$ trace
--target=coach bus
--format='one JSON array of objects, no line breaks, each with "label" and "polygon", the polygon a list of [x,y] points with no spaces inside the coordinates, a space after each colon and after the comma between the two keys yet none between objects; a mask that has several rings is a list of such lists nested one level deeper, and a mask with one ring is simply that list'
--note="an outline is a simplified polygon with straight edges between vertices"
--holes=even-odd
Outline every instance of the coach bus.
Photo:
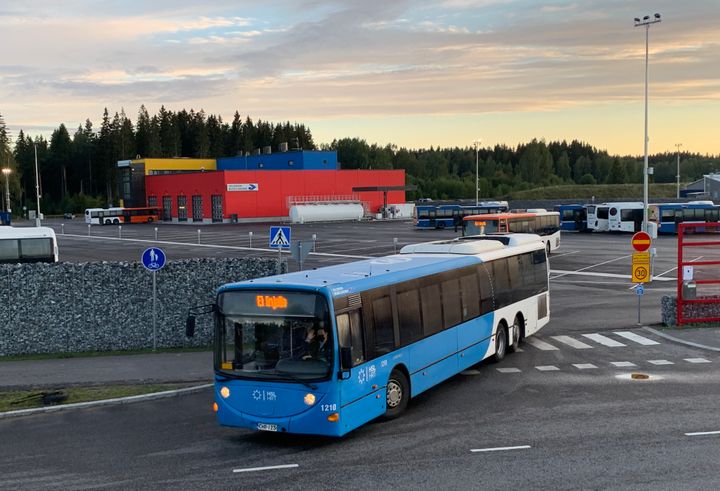
[{"label": "coach bus", "polygon": [[50,263],[59,261],[57,240],[54,230],[48,227],[22,227],[0,226],[0,263],[28,263],[43,262]]},{"label": "coach bus", "polygon": [[515,351],[523,338],[532,335],[549,322],[548,266],[544,245],[538,236],[529,234],[508,234],[495,237],[463,238],[406,246],[396,255],[224,285],[219,288],[214,305],[191,309],[186,328],[187,336],[194,335],[195,314],[213,312],[215,317],[214,345],[215,401],[213,407],[220,425],[266,431],[341,436],[378,417],[395,418],[403,412],[411,398],[487,358],[501,361],[508,351]]},{"label": "coach bus", "polygon": [[463,218],[467,216],[473,215],[504,212],[508,210],[508,205],[507,201],[490,201],[488,202],[481,202],[476,205],[444,204],[433,204],[417,205],[415,208],[415,226],[419,229],[440,229],[451,228],[462,225]]},{"label": "coach bus", "polygon": [[592,204],[586,205],[587,215],[587,222],[588,230],[600,232],[605,232],[609,230],[609,206],[604,203],[602,204]]},{"label": "coach bus", "polygon": [[539,235],[545,245],[548,254],[559,248],[561,239],[560,226],[560,216],[558,212],[550,212],[544,209],[535,209],[524,212],[513,212],[471,216],[464,218],[463,235],[468,236],[496,233],[527,233]]},{"label": "coach bus", "polygon": [[587,231],[587,210],[584,205],[576,204],[570,204],[566,205],[557,205],[554,209],[560,214],[560,228],[564,231],[578,231],[583,232]]},{"label": "coach bus", "polygon": [[608,207],[608,230],[612,232],[637,232],[642,230],[643,216],[643,210],[644,206],[642,202],[614,202],[612,203],[607,203]]},{"label": "coach bus", "polygon": [[684,222],[693,223],[716,222],[720,222],[720,206],[715,204],[711,201],[695,201],[686,203],[675,203],[653,204],[649,205],[649,220],[657,224],[658,233],[671,234],[677,234],[677,225]]},{"label": "coach bus", "polygon": [[98,208],[90,208],[85,210],[85,221],[89,224],[98,224],[102,225],[117,224],[142,223],[149,223],[159,220],[159,209],[156,207],[139,207],[131,208],[114,207],[106,209]]}]

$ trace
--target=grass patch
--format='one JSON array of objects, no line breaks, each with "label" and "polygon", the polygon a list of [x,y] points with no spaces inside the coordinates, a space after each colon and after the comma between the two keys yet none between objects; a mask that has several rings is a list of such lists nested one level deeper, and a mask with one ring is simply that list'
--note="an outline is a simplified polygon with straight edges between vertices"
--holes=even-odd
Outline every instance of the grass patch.
[{"label": "grass patch", "polygon": [[74,387],[50,389],[39,389],[15,391],[0,391],[0,412],[10,411],[33,408],[47,407],[43,404],[41,394],[46,392],[63,391],[68,398],[58,405],[101,400],[159,392],[193,386],[189,384],[149,384],[147,385],[121,385]]},{"label": "grass patch", "polygon": [[[564,185],[544,187],[512,192],[505,198],[514,200],[525,199],[575,199],[589,203],[594,195],[596,202],[633,198],[638,196],[637,201],[642,201],[643,189],[643,184],[614,184],[610,185]],[[649,188],[650,202],[655,198],[670,199],[676,197],[676,183],[663,183],[661,184],[650,184]]]},{"label": "grass patch", "polygon": [[48,359],[82,358],[89,357],[112,356],[127,356],[145,354],[162,353],[202,352],[209,351],[213,348],[209,347],[168,348],[160,349],[154,351],[151,349],[129,350],[103,351],[72,352],[48,353],[21,355],[0,356],[0,362],[5,361],[43,360]]}]

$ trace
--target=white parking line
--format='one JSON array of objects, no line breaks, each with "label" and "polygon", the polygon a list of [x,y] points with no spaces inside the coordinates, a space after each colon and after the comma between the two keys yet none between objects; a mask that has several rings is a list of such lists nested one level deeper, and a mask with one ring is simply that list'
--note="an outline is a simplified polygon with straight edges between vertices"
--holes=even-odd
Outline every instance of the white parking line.
[{"label": "white parking line", "polygon": [[622,347],[627,346],[624,344],[607,337],[600,334],[595,333],[593,334],[583,334],[583,336],[596,342],[603,345],[611,347]]},{"label": "white parking line", "polygon": [[650,363],[654,365],[672,365],[675,363],[668,360],[660,359],[656,360],[648,360],[648,363]]},{"label": "white parking line", "polygon": [[557,341],[577,349],[589,349],[594,348],[587,344],[577,340],[569,336],[562,335],[560,336],[553,336],[551,337]]},{"label": "white parking line", "polygon": [[611,362],[612,365],[616,367],[633,367],[637,366],[637,365],[631,362],[625,361],[621,361],[619,362]]},{"label": "white parking line", "polygon": [[631,255],[626,255],[621,257],[615,258],[610,260],[595,264],[573,271],[566,272],[550,279],[558,278],[565,275],[570,274],[575,274],[603,265],[631,257]]},{"label": "white parking line", "polygon": [[720,431],[705,431],[703,432],[695,432],[685,433],[685,436],[697,436],[712,435],[716,435],[720,434]]},{"label": "white parking line", "polygon": [[692,363],[698,364],[699,363],[711,363],[711,361],[703,358],[688,358],[684,360],[690,363]]},{"label": "white parking line", "polygon": [[516,450],[525,449],[529,449],[532,447],[529,445],[520,445],[522,446],[499,447],[489,448],[471,449],[470,451],[475,453],[482,452],[490,452],[503,451]]},{"label": "white parking line", "polygon": [[281,465],[261,467],[235,469],[233,469],[233,473],[239,473],[250,472],[270,470],[285,469],[292,468],[296,468],[300,466],[297,464],[284,464],[286,465]]},{"label": "white parking line", "polygon": [[497,368],[496,370],[501,373],[519,373],[522,371],[521,370],[517,368],[512,367],[510,368]]},{"label": "white parking line", "polygon": [[660,343],[628,331],[617,331],[613,333],[627,339],[635,342],[639,344],[647,346],[652,345],[656,345],[660,344]]},{"label": "white parking line", "polygon": [[576,250],[576,251],[572,251],[561,253],[560,254],[554,253],[552,254],[552,258],[562,257],[563,256],[578,253],[582,251]]},{"label": "white parking line", "polygon": [[524,339],[527,343],[541,350],[547,351],[548,350],[558,350],[558,348],[550,344],[538,339],[533,337],[531,337]]},{"label": "white parking line", "polygon": [[599,368],[595,365],[588,363],[584,364],[574,364],[572,365],[581,370],[588,369],[595,369]]},{"label": "white parking line", "polygon": [[535,368],[540,371],[557,371],[561,370],[556,366],[551,366],[536,366]]}]

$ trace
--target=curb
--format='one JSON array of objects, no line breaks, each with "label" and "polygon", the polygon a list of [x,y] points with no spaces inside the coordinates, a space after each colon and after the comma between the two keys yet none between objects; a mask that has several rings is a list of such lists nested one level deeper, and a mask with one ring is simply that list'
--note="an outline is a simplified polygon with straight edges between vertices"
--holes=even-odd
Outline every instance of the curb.
[{"label": "curb", "polygon": [[669,340],[677,343],[701,349],[716,352],[720,352],[720,348],[701,344],[683,340],[669,335],[656,330],[646,326],[644,326],[641,328],[658,336]]},{"label": "curb", "polygon": [[69,404],[36,408],[17,410],[14,411],[0,412],[0,420],[41,413],[49,413],[75,409],[126,404],[179,396],[199,392],[214,385],[215,384],[204,384],[202,385],[179,389],[146,394],[101,400],[75,403]]}]

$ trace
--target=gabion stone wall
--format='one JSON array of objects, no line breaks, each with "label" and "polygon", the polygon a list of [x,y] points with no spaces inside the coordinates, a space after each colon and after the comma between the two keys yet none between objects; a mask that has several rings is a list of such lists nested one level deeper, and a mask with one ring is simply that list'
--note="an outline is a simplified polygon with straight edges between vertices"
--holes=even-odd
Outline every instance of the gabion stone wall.
[{"label": "gabion stone wall", "polygon": [[668,326],[677,326],[677,296],[672,296],[664,295],[661,299],[661,318],[663,325]]},{"label": "gabion stone wall", "polygon": [[[688,318],[693,317],[720,317],[720,303],[707,303],[703,304],[686,304],[683,308],[683,316]],[[662,323],[667,326],[677,326],[677,296],[662,296],[661,303]],[[697,324],[700,325],[718,325],[715,323]]]},{"label": "gabion stone wall", "polygon": [[[0,356],[42,353],[141,349],[153,347],[152,274],[139,263],[116,262],[0,265]],[[195,337],[188,340],[185,336],[185,321],[188,307],[212,303],[216,289],[222,284],[276,274],[277,261],[257,258],[235,258],[207,259],[203,258],[168,262],[164,268],[156,273],[157,291],[157,347],[210,346],[212,338],[212,315],[198,317]]]}]

